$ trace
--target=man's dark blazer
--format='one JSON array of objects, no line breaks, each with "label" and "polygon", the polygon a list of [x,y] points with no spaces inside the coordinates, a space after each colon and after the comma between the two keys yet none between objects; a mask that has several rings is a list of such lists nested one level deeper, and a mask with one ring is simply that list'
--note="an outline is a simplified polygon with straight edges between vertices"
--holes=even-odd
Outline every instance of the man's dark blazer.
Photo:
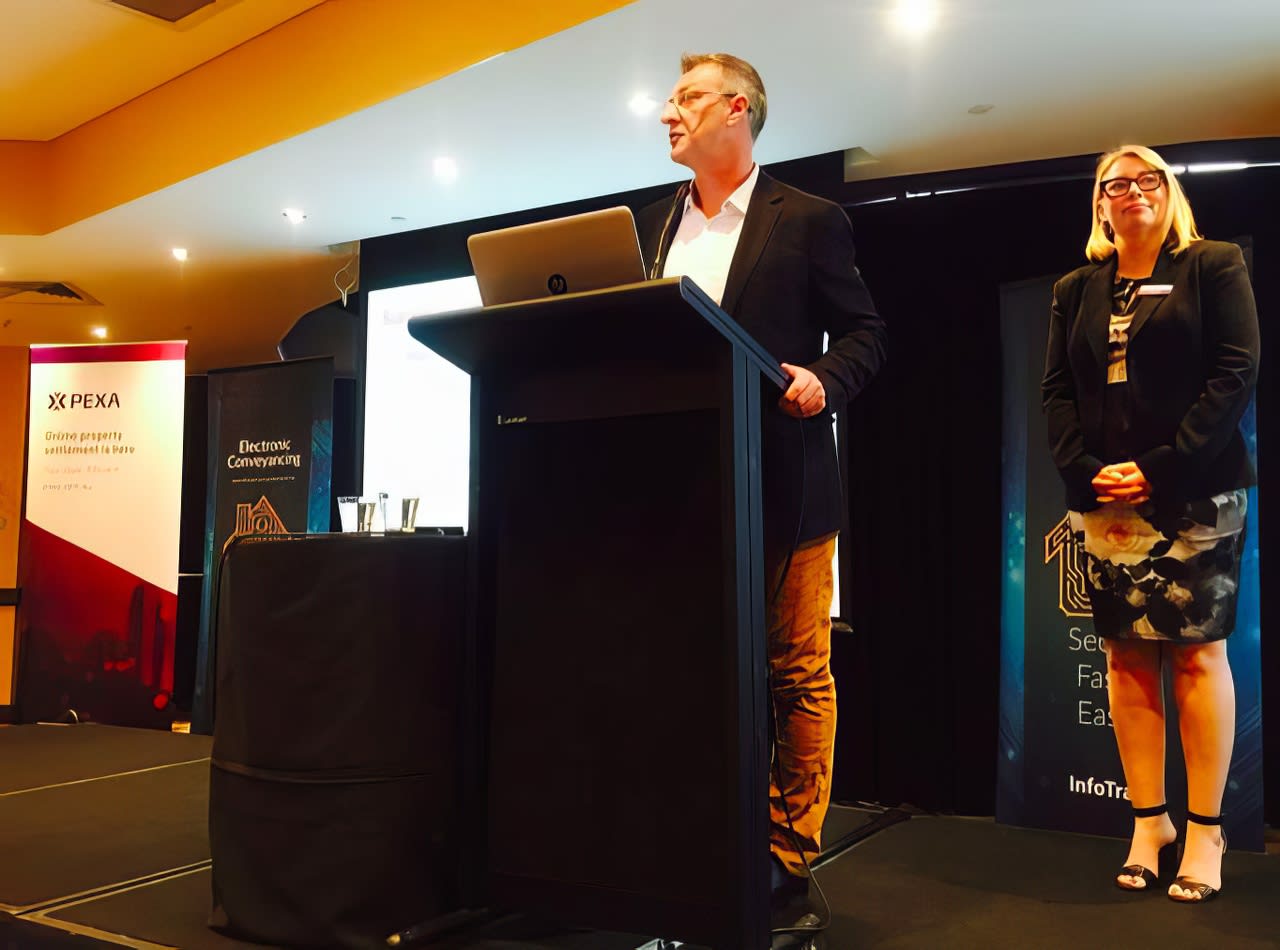
[{"label": "man's dark blazer", "polygon": [[[776,182],[761,171],[752,194],[729,271],[721,307],[778,361],[807,367],[815,373],[826,390],[827,410],[802,422],[784,414],[777,404],[781,392],[770,386],[762,403],[762,461],[766,551],[775,553],[795,542],[822,537],[840,529],[843,513],[843,498],[831,424],[833,416],[864,388],[885,360],[885,328],[855,265],[852,230],[845,212],[837,205]],[[647,267],[657,258],[659,276],[683,214],[684,188],[672,199],[665,199],[639,212],[637,223]],[[829,334],[829,349],[823,353],[823,332]]]},{"label": "man's dark blazer", "polygon": [[[1249,403],[1258,372],[1259,340],[1256,306],[1240,249],[1235,244],[1199,240],[1175,256],[1163,252],[1146,284],[1173,285],[1168,295],[1140,296],[1129,327],[1126,361],[1131,413],[1129,438],[1135,461],[1153,487],[1152,501],[1170,513],[1183,502],[1251,485],[1255,476],[1238,424]],[[1126,460],[1101,458],[1108,357],[1107,352],[1116,259],[1114,254],[1104,262],[1083,266],[1060,279],[1054,287],[1042,396],[1053,457],[1066,485],[1068,505],[1078,511],[1099,507],[1091,481],[1104,464]]]}]

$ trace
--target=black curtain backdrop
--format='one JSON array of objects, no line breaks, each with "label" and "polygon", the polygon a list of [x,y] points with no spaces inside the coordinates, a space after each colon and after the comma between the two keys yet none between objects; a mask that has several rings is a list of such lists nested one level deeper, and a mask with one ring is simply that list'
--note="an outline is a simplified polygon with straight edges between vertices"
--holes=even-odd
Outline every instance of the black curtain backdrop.
[{"label": "black curtain backdrop", "polygon": [[[832,649],[840,705],[835,778],[836,800],[912,805],[932,811],[985,815],[994,813],[1002,557],[1000,284],[1066,272],[1085,262],[1094,155],[871,182],[844,183],[841,152],[767,167],[780,180],[844,204],[853,223],[859,266],[890,329],[889,363],[846,414],[841,441],[848,453],[849,525],[844,535],[843,612],[854,632],[838,635]],[[1254,238],[1254,283],[1263,329],[1263,368],[1258,395],[1259,431],[1272,432],[1271,368],[1277,340],[1266,326],[1280,299],[1280,166],[1217,174],[1187,174],[1182,177],[1203,235],[1217,239]],[[661,187],[369,240],[362,247],[362,286],[367,290],[470,274],[464,240],[473,232],[624,203],[637,209],[672,189]],[[1262,677],[1268,823],[1280,826],[1280,640],[1264,633]],[[1265,630],[1280,556],[1268,557],[1269,507],[1280,504],[1280,462],[1269,464],[1270,439],[1260,438],[1260,509],[1250,528],[1261,531],[1262,611]],[[1280,139],[1156,146],[1168,161],[1280,160]]]}]

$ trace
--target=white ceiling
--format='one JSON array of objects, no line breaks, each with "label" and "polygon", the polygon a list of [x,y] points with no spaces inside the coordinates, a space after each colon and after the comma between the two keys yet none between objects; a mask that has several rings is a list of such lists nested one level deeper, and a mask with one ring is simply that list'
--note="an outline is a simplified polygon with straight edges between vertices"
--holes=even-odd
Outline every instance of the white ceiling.
[{"label": "white ceiling", "polygon": [[[0,279],[72,279],[93,294],[95,274],[132,273],[141,299],[181,284],[168,248],[187,246],[192,266],[225,268],[227,301],[249,299],[269,284],[274,263],[327,257],[335,272],[346,258],[327,247],[366,237],[605,194],[677,179],[656,114],[637,117],[626,106],[637,92],[665,99],[684,50],[728,50],[755,63],[769,90],[769,120],[756,149],[763,164],[860,145],[880,161],[859,168],[863,177],[880,177],[1096,152],[1123,141],[1158,143],[1280,135],[1280,3],[1276,0],[1122,1],[939,0],[936,29],[914,38],[892,28],[889,0],[807,0],[785,4],[755,0],[698,5],[672,0],[639,0],[627,7],[44,236],[0,236]],[[293,317],[337,295],[316,281],[259,321],[272,345]],[[461,174],[451,185],[433,180],[431,160],[444,154],[456,160]],[[171,327],[147,326],[154,336],[189,336],[190,315],[175,305]],[[283,207],[305,208],[307,221],[292,227],[280,215]],[[129,300],[103,301],[123,314]],[[995,105],[983,115],[967,111],[976,104]]]},{"label": "white ceiling", "polygon": [[[140,230],[179,209],[199,221],[199,245],[228,255],[245,246],[287,247],[295,241],[326,244],[594,196],[677,179],[657,115],[637,117],[626,106],[638,91],[663,100],[677,76],[681,51],[726,49],[753,61],[766,81],[771,109],[756,154],[764,164],[859,145],[881,160],[863,169],[870,178],[1100,151],[1121,141],[1172,142],[1280,133],[1280,1],[1216,0],[1213,15],[1191,25],[1169,12],[1180,5],[1204,10],[1204,3],[1072,0],[1067,11],[1052,13],[1036,0],[944,0],[936,32],[914,40],[891,30],[885,2],[739,2],[698,14],[678,0],[642,0],[625,8],[234,162],[109,214]],[[434,181],[430,162],[442,154],[456,159],[461,175],[451,186]],[[298,230],[279,226],[282,206],[305,207],[309,220]],[[967,112],[978,103],[996,105],[984,115]]]}]

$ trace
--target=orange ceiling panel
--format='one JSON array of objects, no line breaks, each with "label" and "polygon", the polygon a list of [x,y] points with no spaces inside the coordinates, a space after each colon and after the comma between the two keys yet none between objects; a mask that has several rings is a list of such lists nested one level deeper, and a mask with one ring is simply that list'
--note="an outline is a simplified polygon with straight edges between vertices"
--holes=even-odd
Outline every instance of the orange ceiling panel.
[{"label": "orange ceiling panel", "polygon": [[557,0],[543,5],[512,2],[480,7],[468,0],[328,0],[107,113],[37,147],[44,150],[33,157],[30,143],[0,142],[0,172],[12,169],[25,174],[0,176],[0,234],[43,234],[119,205],[450,74],[498,53],[520,47],[625,5],[621,0]]},{"label": "orange ceiling panel", "polygon": [[174,24],[101,0],[0,0],[0,18],[10,39],[0,63],[0,140],[48,141],[119,106],[314,7],[324,0],[219,0]]}]

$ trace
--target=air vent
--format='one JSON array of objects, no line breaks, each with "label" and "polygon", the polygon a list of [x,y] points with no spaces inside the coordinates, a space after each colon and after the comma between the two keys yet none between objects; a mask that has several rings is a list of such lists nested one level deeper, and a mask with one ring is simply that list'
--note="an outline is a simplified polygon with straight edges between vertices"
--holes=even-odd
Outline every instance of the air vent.
[{"label": "air vent", "polygon": [[180,20],[203,8],[213,5],[217,0],[109,0],[114,4],[175,24]]},{"label": "air vent", "polygon": [[101,305],[99,301],[70,284],[55,282],[29,281],[31,282],[0,282],[0,305],[17,303],[24,304]]}]

